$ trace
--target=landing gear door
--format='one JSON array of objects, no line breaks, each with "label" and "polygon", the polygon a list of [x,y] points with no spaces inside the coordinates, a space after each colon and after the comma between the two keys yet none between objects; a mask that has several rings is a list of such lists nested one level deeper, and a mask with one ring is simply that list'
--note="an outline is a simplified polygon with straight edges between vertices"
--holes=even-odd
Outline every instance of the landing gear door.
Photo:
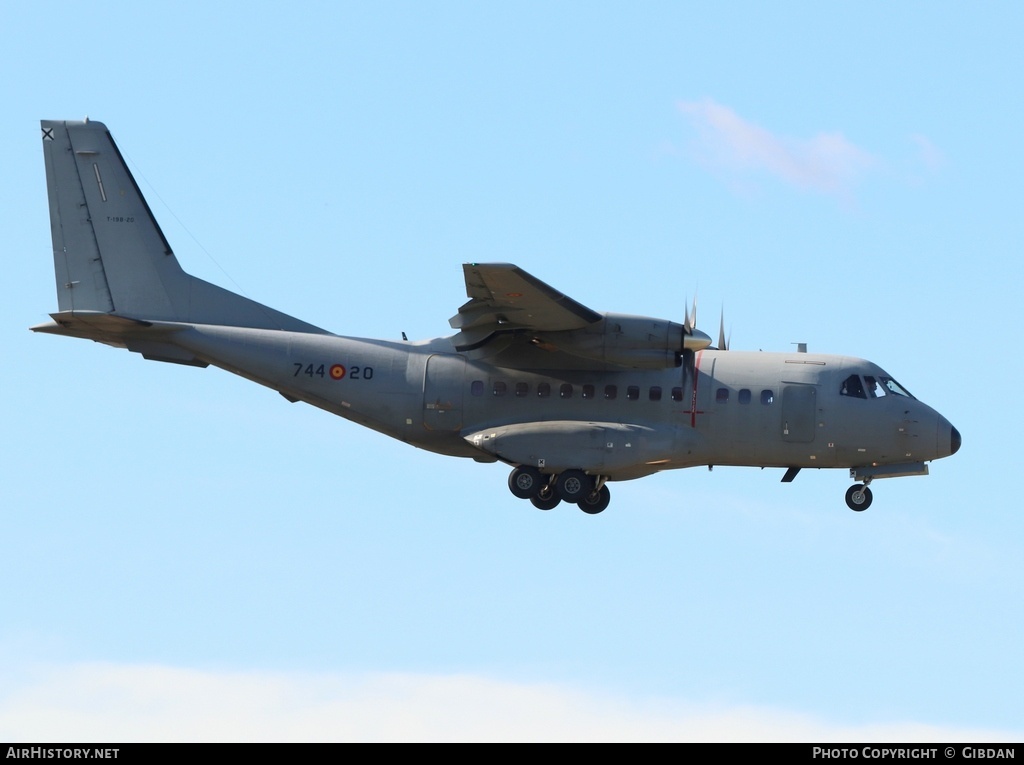
[{"label": "landing gear door", "polygon": [[460,431],[463,426],[463,397],[465,370],[465,360],[462,356],[441,354],[428,357],[425,373],[424,386],[423,423],[426,429],[437,431]]},{"label": "landing gear door", "polygon": [[813,442],[816,428],[816,388],[812,385],[791,384],[783,386],[782,415],[782,439],[787,442],[806,443]]}]

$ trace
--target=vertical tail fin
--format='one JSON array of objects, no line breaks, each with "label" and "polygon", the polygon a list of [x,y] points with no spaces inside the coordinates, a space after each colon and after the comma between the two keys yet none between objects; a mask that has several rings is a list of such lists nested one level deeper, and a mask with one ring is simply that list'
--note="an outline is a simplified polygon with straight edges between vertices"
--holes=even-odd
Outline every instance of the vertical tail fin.
[{"label": "vertical tail fin", "polygon": [[54,318],[105,314],[138,321],[168,321],[324,333],[319,328],[187,274],[181,268],[107,128],[101,122],[41,121],[47,181],[59,313]]}]

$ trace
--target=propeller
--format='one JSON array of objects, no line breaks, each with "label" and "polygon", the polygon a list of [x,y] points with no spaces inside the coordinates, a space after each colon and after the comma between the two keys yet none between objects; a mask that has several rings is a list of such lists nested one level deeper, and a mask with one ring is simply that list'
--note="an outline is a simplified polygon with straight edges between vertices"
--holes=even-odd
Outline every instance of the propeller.
[{"label": "propeller", "polygon": [[684,306],[684,320],[680,356],[682,371],[682,388],[686,390],[687,380],[695,376],[695,351],[710,346],[711,338],[696,328],[697,306],[697,299],[695,294],[692,308],[692,312]]},{"label": "propeller", "polygon": [[719,334],[718,349],[724,351],[728,350],[729,343],[731,340],[731,329],[730,331],[729,340],[726,339],[724,327],[724,308],[723,306],[720,319],[720,329]]}]

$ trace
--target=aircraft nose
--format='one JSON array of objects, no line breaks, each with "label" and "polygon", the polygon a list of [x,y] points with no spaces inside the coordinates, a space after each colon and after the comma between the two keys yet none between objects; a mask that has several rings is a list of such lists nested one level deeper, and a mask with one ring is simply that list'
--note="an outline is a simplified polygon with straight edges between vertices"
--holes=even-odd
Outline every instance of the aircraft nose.
[{"label": "aircraft nose", "polygon": [[944,417],[940,415],[938,418],[937,439],[937,447],[940,457],[953,455],[960,449],[962,441],[961,435],[957,429]]}]

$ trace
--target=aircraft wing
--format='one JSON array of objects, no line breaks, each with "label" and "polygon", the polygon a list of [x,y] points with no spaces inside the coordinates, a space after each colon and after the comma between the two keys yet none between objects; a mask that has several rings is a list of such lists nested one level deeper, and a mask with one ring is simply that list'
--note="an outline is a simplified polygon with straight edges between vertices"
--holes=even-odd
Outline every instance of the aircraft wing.
[{"label": "aircraft wing", "polygon": [[602,315],[578,303],[515,265],[505,263],[483,264],[472,263],[463,265],[468,300],[448,323],[459,333],[452,339],[459,351],[476,350],[498,336],[540,332],[554,332],[580,329],[602,321]]}]

